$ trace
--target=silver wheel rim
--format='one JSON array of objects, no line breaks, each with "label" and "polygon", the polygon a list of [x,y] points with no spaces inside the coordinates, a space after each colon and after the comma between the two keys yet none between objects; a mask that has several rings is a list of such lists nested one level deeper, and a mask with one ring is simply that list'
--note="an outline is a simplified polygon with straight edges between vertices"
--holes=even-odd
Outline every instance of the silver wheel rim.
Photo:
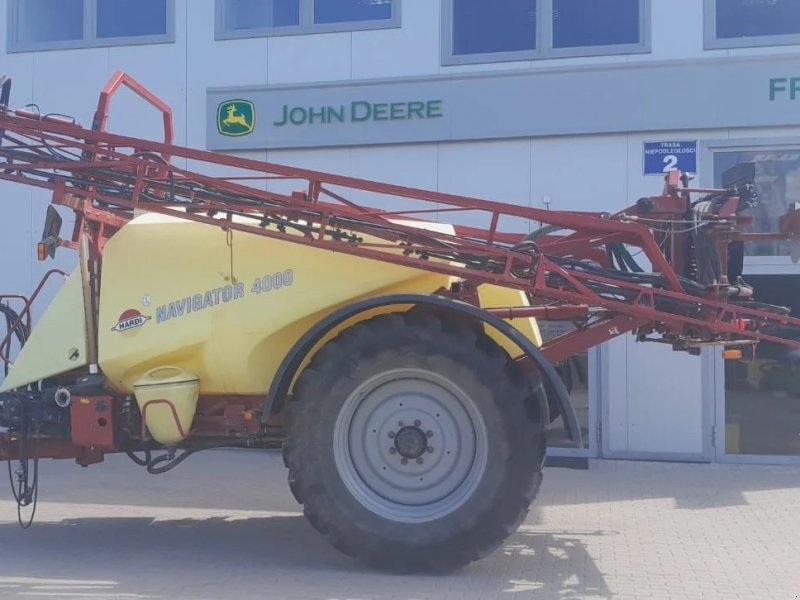
[{"label": "silver wheel rim", "polygon": [[339,475],[352,496],[374,514],[393,521],[417,523],[439,519],[453,513],[470,498],[481,481],[487,462],[486,427],[481,415],[471,398],[454,382],[428,370],[408,368],[392,370],[373,377],[359,385],[344,402],[334,429],[334,456]]}]

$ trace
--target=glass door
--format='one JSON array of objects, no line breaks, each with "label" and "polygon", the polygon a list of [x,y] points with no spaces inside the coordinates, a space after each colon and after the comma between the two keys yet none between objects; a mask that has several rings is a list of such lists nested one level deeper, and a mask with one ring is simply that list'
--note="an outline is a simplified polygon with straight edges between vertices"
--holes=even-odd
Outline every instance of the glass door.
[{"label": "glass door", "polygon": [[[755,359],[748,361],[723,361],[719,351],[715,355],[716,407],[715,447],[717,459],[722,461],[768,463],[800,462],[800,352],[776,344],[762,343],[757,347]],[[777,230],[779,217],[786,212],[791,203],[800,202],[800,144],[778,145],[767,142],[733,146],[731,142],[718,146],[710,145],[709,150],[713,167],[713,180],[705,183],[719,186],[721,174],[729,168],[743,162],[754,162],[756,166],[756,185],[760,198],[758,204],[750,210],[754,220],[752,230],[757,232]],[[744,280],[755,288],[755,301],[788,307],[793,317],[800,317],[800,264],[794,264],[790,259],[792,248],[788,242],[767,242],[746,242],[743,275]]]}]

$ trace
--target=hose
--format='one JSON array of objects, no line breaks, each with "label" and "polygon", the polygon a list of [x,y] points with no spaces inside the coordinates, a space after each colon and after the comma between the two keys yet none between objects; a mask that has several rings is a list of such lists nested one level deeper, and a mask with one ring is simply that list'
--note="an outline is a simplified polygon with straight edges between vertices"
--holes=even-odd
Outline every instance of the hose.
[{"label": "hose", "polygon": [[[0,303],[0,312],[5,317],[6,325],[6,335],[10,332],[17,338],[20,348],[24,345],[28,338],[30,333],[17,312],[8,305]],[[4,376],[7,376],[9,372],[9,364],[4,362]]]}]

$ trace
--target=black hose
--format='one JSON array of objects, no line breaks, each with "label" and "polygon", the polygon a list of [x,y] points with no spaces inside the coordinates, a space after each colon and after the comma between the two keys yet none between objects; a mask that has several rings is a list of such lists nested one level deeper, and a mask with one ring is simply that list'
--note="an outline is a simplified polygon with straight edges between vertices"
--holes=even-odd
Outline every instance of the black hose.
[{"label": "black hose", "polygon": [[138,457],[133,451],[127,450],[126,449],[125,453],[131,461],[140,466],[147,467],[152,461],[152,455],[150,450],[145,450],[143,459]]},{"label": "black hose", "polygon": [[[163,474],[174,468],[180,464],[190,456],[201,450],[193,449],[188,449],[177,456],[171,455],[171,453],[164,454],[152,459],[146,466],[147,472],[151,474]],[[162,463],[165,463],[162,467],[156,466]]]},{"label": "black hose", "polygon": [[[6,325],[6,333],[12,332],[18,341],[20,348],[25,344],[30,334],[29,330],[22,321],[19,314],[8,305],[0,303],[0,312],[5,317]],[[9,371],[9,365],[4,362],[4,375],[7,376]]]},{"label": "black hose", "polygon": [[[41,437],[38,428],[34,433],[37,440],[37,447],[34,454],[36,458],[30,459],[27,452],[27,444],[30,432],[27,427],[22,427],[19,438],[19,455],[20,471],[17,482],[14,481],[10,457],[7,461],[8,475],[13,497],[17,505],[17,514],[19,525],[24,529],[30,528],[34,520],[38,504],[39,446]],[[31,512],[27,520],[23,519],[22,508],[32,506]],[[26,415],[23,415],[23,422],[27,422]],[[33,465],[31,478],[31,460]]]}]

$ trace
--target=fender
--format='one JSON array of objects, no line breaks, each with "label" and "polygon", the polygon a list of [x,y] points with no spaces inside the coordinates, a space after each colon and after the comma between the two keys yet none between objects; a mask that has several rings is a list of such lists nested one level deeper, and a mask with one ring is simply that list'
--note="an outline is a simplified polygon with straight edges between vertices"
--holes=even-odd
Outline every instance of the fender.
[{"label": "fender", "polygon": [[265,423],[271,415],[280,410],[282,399],[286,397],[294,377],[307,355],[332,329],[362,312],[376,308],[394,305],[413,305],[451,311],[459,316],[483,323],[497,330],[521,348],[537,367],[542,375],[547,390],[555,395],[554,401],[563,416],[568,436],[576,447],[582,448],[582,439],[577,417],[562,379],[542,351],[520,332],[504,320],[470,304],[441,296],[417,294],[396,294],[369,298],[343,307],[329,314],[315,325],[298,340],[283,359],[268,390],[262,419]]}]

